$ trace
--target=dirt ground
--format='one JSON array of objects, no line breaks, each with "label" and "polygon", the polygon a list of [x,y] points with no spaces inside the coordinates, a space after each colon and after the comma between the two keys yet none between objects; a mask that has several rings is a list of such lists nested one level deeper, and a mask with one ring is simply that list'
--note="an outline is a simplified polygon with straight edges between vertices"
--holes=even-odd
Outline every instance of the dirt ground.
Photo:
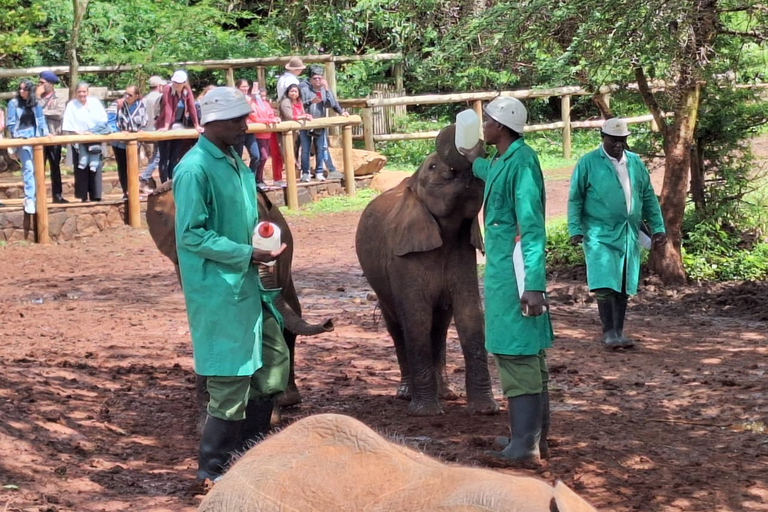
[{"label": "dirt ground", "polygon": [[[47,248],[20,243],[0,250],[0,512],[128,511],[192,512],[201,499],[192,492],[198,439],[190,343],[183,298],[170,263],[158,253],[146,231],[126,228]],[[552,405],[551,458],[540,470],[526,473],[553,482],[560,478],[602,511],[768,511],[768,437],[763,424],[768,413],[768,346],[766,317],[753,314],[768,311],[768,285],[762,283],[664,289],[650,279],[631,305],[627,329],[639,343],[634,351],[606,352],[596,340],[599,327],[596,308],[582,281],[557,277],[549,283],[556,340],[549,354]],[[463,399],[446,404],[446,415],[432,418],[406,417],[406,402],[393,398],[399,377],[393,348],[354,256],[354,232],[359,212],[313,217],[288,217],[296,240],[295,277],[307,319],[335,318],[335,332],[298,341],[297,372],[304,403],[284,415],[284,422],[325,411],[352,415],[379,431],[447,461],[480,466],[495,437],[507,431],[506,409],[496,417],[466,416]],[[463,390],[463,363],[455,332],[449,334],[448,372],[457,390]],[[562,214],[565,210],[550,199],[550,215]],[[562,193],[565,183],[550,184]]]}]

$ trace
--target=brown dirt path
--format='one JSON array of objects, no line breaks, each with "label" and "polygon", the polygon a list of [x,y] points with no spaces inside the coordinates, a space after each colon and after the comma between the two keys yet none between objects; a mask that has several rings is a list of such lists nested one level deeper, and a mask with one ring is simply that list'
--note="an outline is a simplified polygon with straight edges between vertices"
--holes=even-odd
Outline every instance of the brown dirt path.
[{"label": "brown dirt path", "polygon": [[[0,249],[0,512],[122,511],[192,512],[200,501],[190,490],[196,462],[196,417],[189,337],[183,301],[171,264],[158,254],[145,231],[124,228],[53,247],[19,244]],[[603,511],[768,511],[768,441],[763,424],[768,413],[768,345],[765,322],[741,319],[734,287],[712,289],[691,299],[696,290],[655,290],[646,286],[629,314],[628,328],[640,345],[634,352],[606,353],[595,340],[598,332],[597,311],[578,281],[554,281],[550,287],[557,340],[550,354],[552,406],[552,459],[536,475],[550,482],[560,478]],[[464,464],[482,464],[481,454],[507,427],[506,416],[472,417],[465,415],[462,400],[447,404],[445,416],[433,418],[405,417],[406,403],[393,398],[399,376],[394,353],[355,258],[353,243],[358,212],[314,217],[289,217],[296,241],[296,281],[308,318],[336,317],[336,332],[299,340],[297,372],[305,403],[286,414],[285,421],[320,412],[347,413],[432,455]],[[448,368],[453,385],[463,390],[463,363],[454,330],[449,335]],[[751,299],[768,296],[768,289],[757,286],[746,290]],[[719,297],[727,303],[715,311],[702,306],[717,303]]]}]

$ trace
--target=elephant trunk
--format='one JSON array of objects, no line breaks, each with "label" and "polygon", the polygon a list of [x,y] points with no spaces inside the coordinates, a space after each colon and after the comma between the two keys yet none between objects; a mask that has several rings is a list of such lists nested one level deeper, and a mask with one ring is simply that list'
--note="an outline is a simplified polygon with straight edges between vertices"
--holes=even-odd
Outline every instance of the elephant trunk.
[{"label": "elephant trunk", "polygon": [[[312,336],[326,332],[330,332],[334,330],[333,319],[328,319],[320,324],[311,324],[307,322],[296,313],[284,299],[281,294],[278,294],[274,301],[276,309],[279,311],[283,318],[285,329],[297,335]],[[274,289],[279,288],[276,281],[274,273],[270,272],[270,268],[260,264],[259,274],[262,284],[266,289]]]}]

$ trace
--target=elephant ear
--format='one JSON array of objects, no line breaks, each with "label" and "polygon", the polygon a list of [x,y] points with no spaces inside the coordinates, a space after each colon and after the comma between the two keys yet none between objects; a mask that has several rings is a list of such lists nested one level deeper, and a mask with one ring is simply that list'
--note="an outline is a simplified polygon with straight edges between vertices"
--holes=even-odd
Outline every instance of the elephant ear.
[{"label": "elephant ear", "polygon": [[262,201],[264,202],[267,211],[271,211],[273,205],[265,191],[264,191],[259,188],[257,188],[257,201],[261,200]]},{"label": "elephant ear", "polygon": [[472,222],[470,236],[470,240],[472,245],[479,251],[483,254],[485,254],[483,237],[478,217],[475,217]]},{"label": "elephant ear", "polygon": [[395,255],[402,256],[410,253],[431,251],[442,246],[440,227],[425,205],[411,187],[411,182],[413,178],[409,178],[402,187],[402,196],[389,215],[387,220],[388,236]]},{"label": "elephant ear", "polygon": [[591,505],[565,485],[562,481],[558,480],[555,485],[553,498],[555,502],[554,510],[558,512],[597,512],[597,510]]}]

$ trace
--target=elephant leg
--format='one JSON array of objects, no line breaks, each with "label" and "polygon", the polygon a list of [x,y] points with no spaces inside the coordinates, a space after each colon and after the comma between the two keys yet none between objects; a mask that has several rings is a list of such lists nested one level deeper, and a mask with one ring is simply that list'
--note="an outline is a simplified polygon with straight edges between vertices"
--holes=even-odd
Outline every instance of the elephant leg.
[{"label": "elephant leg", "polygon": [[463,287],[461,301],[453,302],[461,305],[454,310],[454,316],[465,362],[466,374],[467,407],[470,413],[487,414],[495,414],[499,412],[499,405],[494,399],[488,365],[488,359],[485,347],[484,324],[484,319],[480,304],[479,292],[476,285]]},{"label": "elephant leg", "polygon": [[283,334],[290,353],[290,367],[288,383],[285,391],[278,395],[278,405],[281,407],[286,408],[298,405],[301,401],[301,397],[295,381],[295,350],[296,334],[284,329]]},{"label": "elephant leg", "polygon": [[411,303],[397,308],[400,312],[400,322],[403,327],[405,350],[411,383],[411,401],[408,408],[408,413],[417,416],[427,416],[444,414],[438,399],[438,383],[432,350],[431,336],[432,322],[432,308],[430,304]]},{"label": "elephant leg", "polygon": [[403,330],[396,318],[388,309],[382,307],[381,310],[387,329],[394,342],[401,377],[396,396],[398,399],[411,400],[411,388],[410,377]]},{"label": "elephant leg", "polygon": [[448,400],[456,400],[458,397],[457,393],[451,388],[446,371],[446,345],[447,333],[453,314],[452,308],[448,307],[437,307],[433,313],[433,319],[431,333],[431,338],[433,359],[438,385],[438,395],[441,399]]}]

